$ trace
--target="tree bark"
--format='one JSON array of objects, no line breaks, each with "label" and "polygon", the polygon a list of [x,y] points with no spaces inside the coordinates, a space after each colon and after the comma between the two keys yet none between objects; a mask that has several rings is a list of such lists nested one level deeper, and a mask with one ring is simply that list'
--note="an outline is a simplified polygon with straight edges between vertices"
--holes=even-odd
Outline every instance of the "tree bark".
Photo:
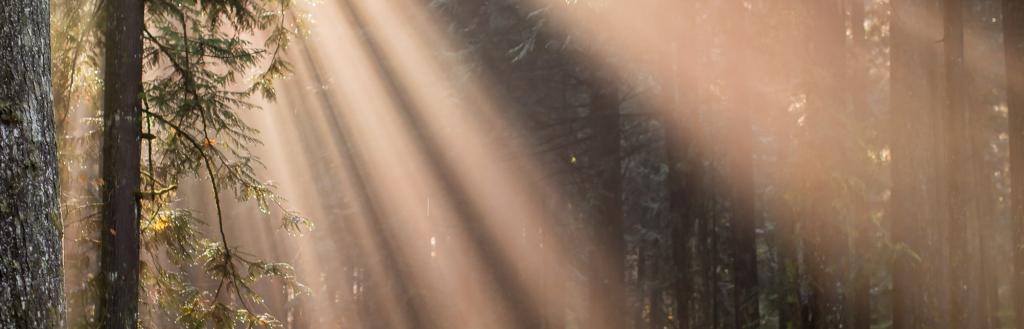
[{"label": "tree bark", "polygon": [[104,9],[106,15],[103,107],[104,117],[104,132],[101,175],[103,180],[102,197],[103,202],[101,230],[100,285],[100,300],[97,313],[98,323],[105,328],[133,328],[137,327],[139,290],[139,206],[137,196],[140,184],[140,142],[141,120],[140,101],[142,70],[142,52],[143,4],[141,0],[106,0]]},{"label": "tree bark", "polygon": [[11,0],[0,6],[0,328],[63,328],[65,324],[65,309],[63,305],[62,244],[63,227],[59,209],[58,174],[52,105],[49,30],[49,3],[44,0]]}]

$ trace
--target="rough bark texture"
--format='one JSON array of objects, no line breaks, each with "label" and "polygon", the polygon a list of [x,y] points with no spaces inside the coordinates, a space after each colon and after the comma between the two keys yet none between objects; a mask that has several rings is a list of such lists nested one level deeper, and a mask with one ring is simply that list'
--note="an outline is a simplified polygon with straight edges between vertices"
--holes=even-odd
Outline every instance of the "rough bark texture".
[{"label": "rough bark texture", "polygon": [[1024,2],[1013,0],[1003,0],[1003,9],[1004,39],[1006,63],[1009,146],[1011,178],[1011,219],[1016,226],[1014,233],[1015,243],[1013,250],[1014,263],[1013,284],[1014,308],[1016,316],[1016,324],[1018,328],[1024,328],[1024,247],[1024,199],[1024,141],[1024,56]]},{"label": "rough bark texture", "polygon": [[140,174],[140,148],[141,115],[139,96],[141,91],[143,4],[141,0],[106,0],[105,61],[103,105],[104,119],[104,135],[102,156],[103,202],[101,234],[101,259],[100,302],[97,314],[98,322],[105,328],[135,328],[137,324],[139,283],[139,206],[136,194],[139,190]]},{"label": "rough bark texture", "polygon": [[63,328],[65,320],[63,302],[62,249],[62,222],[60,216],[58,198],[58,177],[52,106],[50,63],[49,24],[49,6],[46,0],[10,0],[0,5],[0,328]]}]

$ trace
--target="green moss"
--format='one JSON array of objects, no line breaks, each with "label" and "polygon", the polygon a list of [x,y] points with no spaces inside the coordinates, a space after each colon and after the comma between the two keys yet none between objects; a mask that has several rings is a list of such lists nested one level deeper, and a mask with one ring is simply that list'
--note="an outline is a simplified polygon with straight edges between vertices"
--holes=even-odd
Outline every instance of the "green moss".
[{"label": "green moss", "polygon": [[37,172],[43,168],[43,162],[42,155],[34,145],[30,145],[28,155],[25,161],[26,168],[33,172]]},{"label": "green moss", "polygon": [[62,240],[64,236],[63,225],[59,210],[57,209],[51,209],[48,213],[48,218],[50,222],[58,233]]},{"label": "green moss", "polygon": [[0,123],[5,124],[20,124],[23,120],[21,108],[18,104],[7,100],[0,100]]}]

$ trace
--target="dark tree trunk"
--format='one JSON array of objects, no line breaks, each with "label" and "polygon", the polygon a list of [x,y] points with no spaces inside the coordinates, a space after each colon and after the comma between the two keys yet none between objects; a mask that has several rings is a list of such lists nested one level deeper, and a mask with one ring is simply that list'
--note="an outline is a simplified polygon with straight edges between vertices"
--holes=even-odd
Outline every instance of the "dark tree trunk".
[{"label": "dark tree trunk", "polygon": [[1013,255],[1014,259],[1013,287],[1014,305],[1017,328],[1024,328],[1024,169],[1024,110],[1024,2],[1012,0],[1003,0],[1003,23],[1007,84],[1008,125],[1011,180],[1011,194],[1010,198],[1011,210],[1010,217],[1015,226]]},{"label": "dark tree trunk", "polygon": [[97,313],[98,321],[104,328],[133,328],[137,327],[139,290],[139,206],[137,196],[140,185],[140,140],[141,122],[140,99],[142,71],[142,50],[143,4],[141,0],[106,0],[104,9],[106,17],[103,108],[104,116],[104,133],[101,171],[103,180],[100,272],[100,300]]},{"label": "dark tree trunk", "polygon": [[[672,89],[672,108],[667,109],[665,134],[666,155],[668,163],[668,185],[669,201],[672,213],[672,255],[676,268],[676,276],[674,282],[676,301],[676,321],[681,329],[691,328],[693,319],[691,303],[694,288],[693,269],[693,253],[692,242],[697,223],[703,217],[707,198],[703,184],[704,179],[703,160],[699,138],[701,134],[700,120],[694,99],[694,92],[683,88],[679,69],[695,66],[692,62],[692,40],[685,39],[674,45],[672,57],[674,71],[671,83]],[[681,28],[692,28],[694,24],[688,24]],[[686,17],[687,22],[694,18]]]},{"label": "dark tree trunk", "polygon": [[734,148],[730,161],[730,182],[732,202],[732,241],[734,249],[733,264],[734,286],[735,319],[738,328],[756,328],[759,323],[759,312],[757,287],[756,226],[756,217],[754,195],[753,167],[751,124],[748,110],[745,105],[735,109],[737,113],[730,131],[734,134],[729,144]]},{"label": "dark tree trunk", "polygon": [[944,0],[944,47],[946,82],[946,105],[943,118],[945,131],[947,200],[948,209],[947,246],[949,250],[949,274],[950,320],[949,324],[951,328],[963,328],[976,326],[965,326],[969,309],[967,301],[967,271],[970,265],[967,260],[967,246],[966,239],[967,223],[972,213],[971,193],[967,190],[971,186],[972,173],[968,172],[970,157],[970,147],[971,141],[969,131],[971,117],[967,111],[964,94],[965,90],[963,67],[963,14],[961,0]]},{"label": "dark tree trunk", "polygon": [[778,329],[801,329],[801,306],[799,259],[797,255],[797,241],[795,241],[795,226],[790,213],[782,216],[791,218],[780,218],[777,222],[775,237],[777,260],[779,269],[777,275],[779,288],[778,305],[779,309],[778,322]]},{"label": "dark tree trunk", "polygon": [[733,254],[732,261],[734,317],[736,328],[741,329],[755,328],[759,326],[759,303],[757,265],[755,191],[753,171],[753,134],[751,116],[754,92],[753,86],[748,75],[754,67],[749,61],[754,58],[746,42],[750,39],[749,14],[741,1],[730,1],[730,12],[735,15],[727,25],[726,37],[730,38],[731,52],[726,63],[730,83],[727,97],[728,119],[728,129],[726,134],[727,156],[726,161],[728,178],[727,183],[731,209],[731,241]]},{"label": "dark tree trunk", "polygon": [[62,240],[63,226],[59,211],[58,174],[51,91],[49,4],[44,0],[12,0],[0,5],[0,328],[63,328],[65,321],[63,301]]},{"label": "dark tree trunk", "polygon": [[[669,173],[668,177],[670,198],[673,216],[672,229],[672,254],[676,269],[676,276],[674,282],[676,301],[676,319],[680,329],[691,328],[693,321],[691,303],[694,285],[692,267],[693,251],[691,245],[698,214],[704,207],[701,194],[700,184],[703,179],[700,175],[702,163],[691,155],[694,146],[680,147],[673,145],[690,144],[675,137],[668,137]],[[695,116],[683,120],[696,120]]]},{"label": "dark tree trunk", "polygon": [[597,171],[598,195],[595,201],[594,241],[596,254],[591,259],[594,269],[590,284],[590,300],[593,304],[587,317],[591,328],[625,328],[627,322],[625,316],[625,248],[622,200],[621,149],[621,135],[619,105],[619,100],[616,89],[603,77],[593,84],[595,90],[592,96],[592,121],[596,147],[595,156]]},{"label": "dark tree trunk", "polygon": [[705,325],[711,328],[724,328],[722,310],[724,302],[724,298],[720,294],[721,291],[720,282],[722,268],[721,257],[720,234],[719,229],[721,218],[721,213],[718,208],[720,202],[717,198],[710,201],[708,207],[712,210],[712,214],[706,222],[705,226],[704,237],[706,244],[705,262],[706,266],[705,296],[707,303],[707,310],[704,312],[706,317]]}]

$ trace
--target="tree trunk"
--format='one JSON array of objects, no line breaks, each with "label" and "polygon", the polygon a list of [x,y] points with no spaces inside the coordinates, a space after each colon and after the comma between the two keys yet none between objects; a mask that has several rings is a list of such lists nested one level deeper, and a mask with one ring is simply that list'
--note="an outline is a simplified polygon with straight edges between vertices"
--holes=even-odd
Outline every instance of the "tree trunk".
[{"label": "tree trunk", "polygon": [[1007,84],[1008,125],[1011,180],[1011,193],[1010,200],[1011,208],[1011,220],[1015,224],[1014,237],[1015,248],[1012,248],[1014,260],[1013,286],[1014,306],[1017,328],[1024,328],[1024,169],[1024,110],[1024,11],[1024,3],[1013,0],[1003,0],[1003,23]]},{"label": "tree trunk", "polygon": [[596,135],[595,144],[598,149],[595,153],[596,165],[598,169],[598,195],[596,199],[594,233],[595,254],[591,259],[594,269],[590,284],[590,302],[593,303],[588,317],[591,322],[590,328],[604,328],[613,329],[626,327],[625,308],[625,243],[622,201],[621,149],[621,135],[619,107],[619,100],[615,88],[610,86],[610,82],[602,77],[594,85],[595,89],[592,100],[593,131]]},{"label": "tree trunk", "polygon": [[58,174],[51,91],[49,6],[46,0],[11,0],[0,6],[0,222],[0,324],[0,328],[63,328],[65,323],[63,300],[62,241],[63,226],[59,211]]},{"label": "tree trunk", "polygon": [[[699,115],[694,97],[695,92],[686,90],[680,80],[680,67],[694,66],[691,40],[673,44],[672,65],[674,72],[671,83],[673,108],[666,109],[665,142],[668,165],[668,189],[672,220],[671,230],[672,240],[672,255],[676,268],[676,276],[674,282],[676,301],[676,319],[680,329],[691,328],[693,318],[691,304],[694,289],[692,240],[700,218],[704,216],[707,189],[703,185],[704,178],[703,155],[699,138],[702,134]],[[695,24],[687,24],[683,28],[692,28]],[[688,17],[683,19],[688,23],[693,19]]]},{"label": "tree trunk", "polygon": [[840,1],[828,0],[809,0],[804,3],[811,21],[807,29],[807,65],[803,77],[807,96],[807,108],[803,154],[800,163],[808,200],[802,219],[800,237],[805,243],[805,259],[810,284],[814,297],[808,309],[813,328],[840,328],[844,322],[840,304],[842,300],[836,284],[840,281],[838,273],[846,273],[841,269],[846,248],[846,233],[842,226],[842,212],[835,205],[839,203],[849,202],[841,192],[841,188],[833,177],[836,170],[848,175],[849,152],[833,152],[838,148],[845,148],[840,131],[846,131],[844,118],[849,115],[845,105],[843,88],[846,82],[846,60],[845,45],[846,31],[843,8]]},{"label": "tree trunk", "polygon": [[966,224],[972,214],[972,203],[968,191],[973,175],[965,170],[969,168],[971,139],[968,133],[971,118],[966,108],[964,93],[965,87],[963,69],[963,30],[962,19],[963,15],[961,0],[944,0],[944,47],[946,82],[946,106],[944,116],[947,180],[947,201],[948,209],[947,246],[949,250],[949,268],[950,328],[976,327],[965,326],[968,312],[967,295],[967,270],[969,266],[967,259]]},{"label": "tree trunk", "polygon": [[[870,329],[871,323],[870,291],[871,285],[871,274],[869,270],[873,258],[869,256],[871,248],[871,238],[872,224],[866,211],[859,211],[854,217],[856,223],[854,227],[853,248],[851,260],[854,264],[854,269],[852,273],[849,296],[849,319],[852,329]],[[852,50],[849,57],[853,63],[850,78],[850,99],[851,109],[854,116],[863,118],[869,115],[871,110],[868,104],[868,75],[869,69],[867,40],[864,25],[866,4],[862,1],[852,1],[850,11],[850,20],[852,44]],[[866,207],[866,202],[859,203]],[[863,164],[868,167],[872,164]]]},{"label": "tree trunk", "polygon": [[931,74],[936,68],[929,64],[937,62],[937,44],[933,41],[941,38],[941,27],[937,28],[931,20],[921,19],[921,15],[930,15],[935,12],[936,2],[932,0],[895,0],[891,3],[893,13],[891,27],[891,96],[890,131],[892,195],[888,212],[891,238],[898,248],[895,253],[892,266],[892,301],[893,329],[918,328],[925,324],[929,301],[924,298],[924,283],[928,278],[922,276],[933,274],[924,272],[921,259],[927,257],[926,243],[931,219],[939,216],[934,204],[933,169],[936,164],[930,153],[935,150],[928,147],[935,138],[932,109],[941,104],[934,104],[935,93]]},{"label": "tree trunk", "polygon": [[104,116],[104,135],[102,156],[103,202],[101,233],[100,283],[100,301],[97,312],[98,322],[105,328],[133,328],[137,327],[139,290],[139,206],[136,194],[139,190],[140,176],[140,142],[141,120],[140,101],[142,70],[142,49],[143,5],[142,0],[107,0],[105,10],[106,18],[103,108]]},{"label": "tree trunk", "polygon": [[746,41],[750,39],[749,14],[741,1],[730,1],[730,11],[737,16],[726,27],[726,35],[730,40],[732,53],[726,63],[730,84],[730,93],[727,97],[728,119],[727,141],[728,148],[726,161],[728,178],[727,183],[730,198],[732,231],[730,242],[733,246],[732,271],[734,282],[733,296],[735,325],[740,329],[755,328],[759,326],[759,304],[757,267],[755,190],[753,172],[753,136],[751,116],[754,91],[749,74],[755,67],[748,62],[754,58]]}]

